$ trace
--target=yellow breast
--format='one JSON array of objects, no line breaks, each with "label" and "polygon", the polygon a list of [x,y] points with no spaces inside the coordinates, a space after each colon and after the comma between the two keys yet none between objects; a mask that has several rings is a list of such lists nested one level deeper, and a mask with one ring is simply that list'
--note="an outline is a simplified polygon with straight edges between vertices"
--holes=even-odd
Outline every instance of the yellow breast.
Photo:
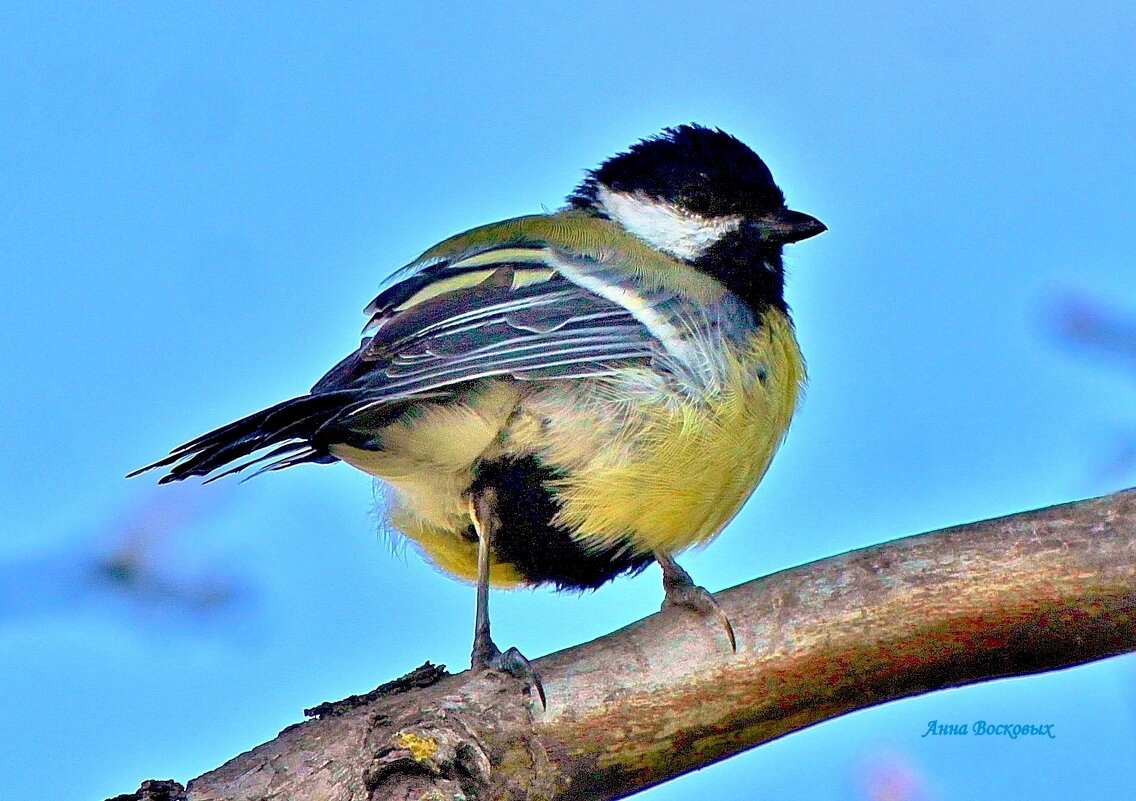
[{"label": "yellow breast", "polygon": [[703,401],[692,399],[672,407],[638,405],[628,411],[634,419],[591,440],[592,458],[580,458],[580,440],[570,436],[546,444],[545,455],[548,464],[570,466],[568,477],[559,482],[560,523],[575,529],[582,542],[606,545],[628,536],[634,549],[673,552],[711,539],[734,516],[766,471],[790,423],[805,377],[804,363],[786,315],[776,311],[768,313],[759,329],[745,346],[728,354],[721,392]]}]

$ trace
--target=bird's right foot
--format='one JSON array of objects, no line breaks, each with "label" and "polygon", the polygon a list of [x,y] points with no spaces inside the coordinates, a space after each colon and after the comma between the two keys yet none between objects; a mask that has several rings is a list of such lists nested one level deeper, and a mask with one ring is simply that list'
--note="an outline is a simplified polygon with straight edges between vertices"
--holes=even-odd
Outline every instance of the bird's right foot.
[{"label": "bird's right foot", "polygon": [[688,573],[675,562],[672,557],[657,554],[656,558],[663,571],[663,582],[665,597],[662,608],[677,606],[694,610],[705,616],[712,616],[716,618],[726,633],[732,652],[737,653],[736,635],[728,616],[710,592],[703,587],[695,584]]}]

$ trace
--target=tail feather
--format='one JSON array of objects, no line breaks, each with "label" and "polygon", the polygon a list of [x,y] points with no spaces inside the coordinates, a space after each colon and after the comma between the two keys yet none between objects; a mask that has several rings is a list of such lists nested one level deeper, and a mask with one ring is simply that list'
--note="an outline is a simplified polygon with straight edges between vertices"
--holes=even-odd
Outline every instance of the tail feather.
[{"label": "tail feather", "polygon": [[268,453],[256,458],[236,464],[209,480],[242,471],[251,465],[270,461],[256,472],[279,469],[301,463],[329,463],[337,460],[327,450],[327,442],[313,442],[316,434],[361,401],[360,391],[354,390],[302,396],[285,401],[209,432],[176,448],[166,457],[130,473],[128,478],[156,468],[170,468],[159,483],[178,481],[193,476],[207,476],[217,470],[265,448],[278,446]]},{"label": "tail feather", "polygon": [[[247,480],[266,472],[272,472],[303,463],[332,463],[338,460],[329,454],[321,454],[304,441],[292,441],[273,449],[264,455],[238,463],[221,472],[210,476],[204,483],[208,484],[225,477],[239,473],[255,465],[262,465],[242,480]],[[177,480],[172,476],[168,475],[159,480],[159,484]]]}]

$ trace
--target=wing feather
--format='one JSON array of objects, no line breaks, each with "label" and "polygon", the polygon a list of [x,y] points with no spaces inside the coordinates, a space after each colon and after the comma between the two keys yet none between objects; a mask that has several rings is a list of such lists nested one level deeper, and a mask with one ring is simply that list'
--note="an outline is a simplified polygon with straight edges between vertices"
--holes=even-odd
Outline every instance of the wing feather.
[{"label": "wing feather", "polygon": [[599,375],[654,358],[662,353],[658,339],[627,307],[565,277],[558,267],[556,250],[542,244],[525,248],[512,245],[457,259],[432,263],[413,275],[413,289],[393,285],[367,307],[372,316],[365,330],[372,335],[360,348],[348,370],[342,364],[315,386],[317,391],[355,389],[401,399],[451,384],[505,374],[519,379],[562,378],[568,375]]}]

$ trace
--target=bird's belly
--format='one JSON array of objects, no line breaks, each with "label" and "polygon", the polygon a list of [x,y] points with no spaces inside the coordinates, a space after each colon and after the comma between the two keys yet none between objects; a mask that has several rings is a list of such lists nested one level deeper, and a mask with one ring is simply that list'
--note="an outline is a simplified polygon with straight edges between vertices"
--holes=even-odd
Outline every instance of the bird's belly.
[{"label": "bird's belly", "polygon": [[381,431],[375,451],[335,445],[334,455],[385,481],[391,487],[386,510],[389,525],[415,542],[429,562],[466,581],[476,579],[477,543],[469,515],[469,495],[478,482],[494,482],[502,524],[495,536],[490,579],[497,586],[552,583],[563,588],[588,588],[651,563],[654,552],[672,553],[713,538],[739,509],[765,472],[788,426],[805,373],[788,320],[771,320],[729,364],[719,391],[705,398],[629,392],[630,385],[649,386],[648,373],[637,379],[632,370],[621,381],[595,380],[525,382],[493,378],[455,402],[420,406],[414,416]]},{"label": "bird's belly", "polygon": [[[475,467],[486,451],[494,447],[527,387],[509,380],[484,380],[471,385],[457,397],[443,402],[418,404],[412,412],[376,433],[373,446],[364,448],[340,444],[328,446],[332,455],[379,479],[385,484],[383,516],[389,529],[404,535],[416,544],[427,559],[444,571],[464,580],[476,580],[477,562],[476,536],[469,515],[468,494],[475,477]],[[525,579],[511,566],[502,562],[491,565],[491,581],[499,587],[520,584]]]}]

